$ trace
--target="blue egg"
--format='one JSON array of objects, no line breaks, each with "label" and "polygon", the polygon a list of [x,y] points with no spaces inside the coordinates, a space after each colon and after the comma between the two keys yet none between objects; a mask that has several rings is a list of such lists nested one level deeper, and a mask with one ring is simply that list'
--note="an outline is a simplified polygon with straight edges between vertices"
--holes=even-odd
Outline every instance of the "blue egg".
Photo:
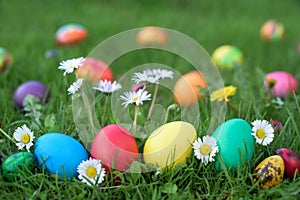
[{"label": "blue egg", "polygon": [[82,144],[73,138],[67,135],[59,133],[47,133],[38,138],[34,146],[34,155],[40,166],[47,170],[50,174],[59,174],[57,176],[70,178],[78,176],[77,169],[78,165],[84,160],[88,160],[88,154],[86,150]]}]

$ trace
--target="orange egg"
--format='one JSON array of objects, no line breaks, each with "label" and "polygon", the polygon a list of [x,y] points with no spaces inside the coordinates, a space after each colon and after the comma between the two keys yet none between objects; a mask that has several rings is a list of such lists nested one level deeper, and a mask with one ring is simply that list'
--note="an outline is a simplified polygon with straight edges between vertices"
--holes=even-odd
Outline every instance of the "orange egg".
[{"label": "orange egg", "polygon": [[202,88],[206,88],[207,86],[202,74],[199,72],[195,70],[188,73],[179,78],[176,83],[173,90],[174,94],[174,98],[176,103],[183,107],[189,107],[193,105],[197,102],[197,100],[203,97],[203,96],[200,92]]},{"label": "orange egg", "polygon": [[150,46],[155,45],[162,46],[167,43],[168,38],[167,34],[161,29],[157,27],[146,27],[140,30],[138,34],[136,40],[137,38],[137,43],[142,46]]}]

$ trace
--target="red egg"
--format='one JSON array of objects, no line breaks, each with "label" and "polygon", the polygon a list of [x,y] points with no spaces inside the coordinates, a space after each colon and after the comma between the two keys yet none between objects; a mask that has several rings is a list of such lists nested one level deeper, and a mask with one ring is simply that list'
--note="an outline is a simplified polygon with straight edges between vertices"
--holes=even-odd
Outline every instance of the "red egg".
[{"label": "red egg", "polygon": [[265,84],[265,85],[267,89],[271,89],[272,94],[276,97],[284,98],[287,95],[293,92],[294,91],[296,92],[298,88],[298,83],[295,77],[292,75],[286,72],[282,71],[275,71],[266,75]]},{"label": "red egg", "polygon": [[146,27],[142,29],[141,30],[137,36],[137,43],[142,46],[148,46],[157,45],[161,46],[165,45],[168,39],[168,37],[164,30],[161,29],[157,27]]},{"label": "red egg", "polygon": [[281,148],[277,150],[276,150],[274,154],[281,156],[284,162],[285,168],[285,175],[290,178],[293,178],[295,174],[295,173],[297,169],[297,176],[299,176],[300,172],[300,156],[295,152],[289,149],[285,148]]},{"label": "red egg", "polygon": [[108,65],[107,65],[103,62],[97,59],[93,58],[86,58],[82,66],[78,67],[78,68],[76,71],[78,78],[83,78],[89,81],[97,83],[99,80],[105,80],[105,79],[112,82],[114,81],[114,77],[112,72]]},{"label": "red egg", "polygon": [[114,169],[118,171],[126,171],[129,167],[133,161],[137,161],[139,156],[138,147],[134,138],[129,131],[120,125],[116,124],[111,124],[101,129],[95,137],[92,144],[91,151],[91,156],[101,161],[107,170]]}]

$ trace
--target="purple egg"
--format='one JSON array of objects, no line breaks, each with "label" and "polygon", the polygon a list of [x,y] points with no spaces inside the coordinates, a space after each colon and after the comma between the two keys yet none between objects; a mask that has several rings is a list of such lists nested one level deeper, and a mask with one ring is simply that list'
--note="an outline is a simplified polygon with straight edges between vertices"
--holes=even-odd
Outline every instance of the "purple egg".
[{"label": "purple egg", "polygon": [[37,81],[27,81],[20,85],[16,90],[14,94],[13,100],[16,107],[20,109],[23,109],[23,102],[27,95],[31,95],[35,97],[40,99],[40,103],[41,102],[44,100],[48,101],[50,94],[47,90],[46,86],[43,84]]},{"label": "purple egg", "polygon": [[[267,89],[271,89],[272,94],[276,97],[284,98],[287,95],[293,92],[293,91],[297,91],[298,87],[298,83],[295,77],[292,75],[286,72],[282,71],[275,71],[266,75],[265,84],[265,85]],[[270,85],[272,84],[273,86]]]}]

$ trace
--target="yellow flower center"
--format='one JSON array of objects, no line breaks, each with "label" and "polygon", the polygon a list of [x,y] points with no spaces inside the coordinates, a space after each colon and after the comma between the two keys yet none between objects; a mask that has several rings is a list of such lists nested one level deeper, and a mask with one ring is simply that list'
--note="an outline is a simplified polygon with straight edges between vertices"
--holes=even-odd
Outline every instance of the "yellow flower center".
[{"label": "yellow flower center", "polygon": [[257,137],[261,139],[265,138],[266,134],[266,132],[262,129],[258,129],[256,133]]},{"label": "yellow flower center", "polygon": [[134,102],[136,102],[138,99],[138,97],[133,97],[132,100]]},{"label": "yellow flower center", "polygon": [[200,147],[200,151],[202,155],[209,155],[209,154],[211,151],[211,147],[209,145],[205,144],[204,144]]},{"label": "yellow flower center", "polygon": [[21,141],[25,144],[29,143],[30,141],[30,135],[28,133],[24,133],[22,136]]},{"label": "yellow flower center", "polygon": [[89,178],[93,178],[97,175],[97,171],[95,167],[91,166],[89,166],[86,171],[86,173]]}]

